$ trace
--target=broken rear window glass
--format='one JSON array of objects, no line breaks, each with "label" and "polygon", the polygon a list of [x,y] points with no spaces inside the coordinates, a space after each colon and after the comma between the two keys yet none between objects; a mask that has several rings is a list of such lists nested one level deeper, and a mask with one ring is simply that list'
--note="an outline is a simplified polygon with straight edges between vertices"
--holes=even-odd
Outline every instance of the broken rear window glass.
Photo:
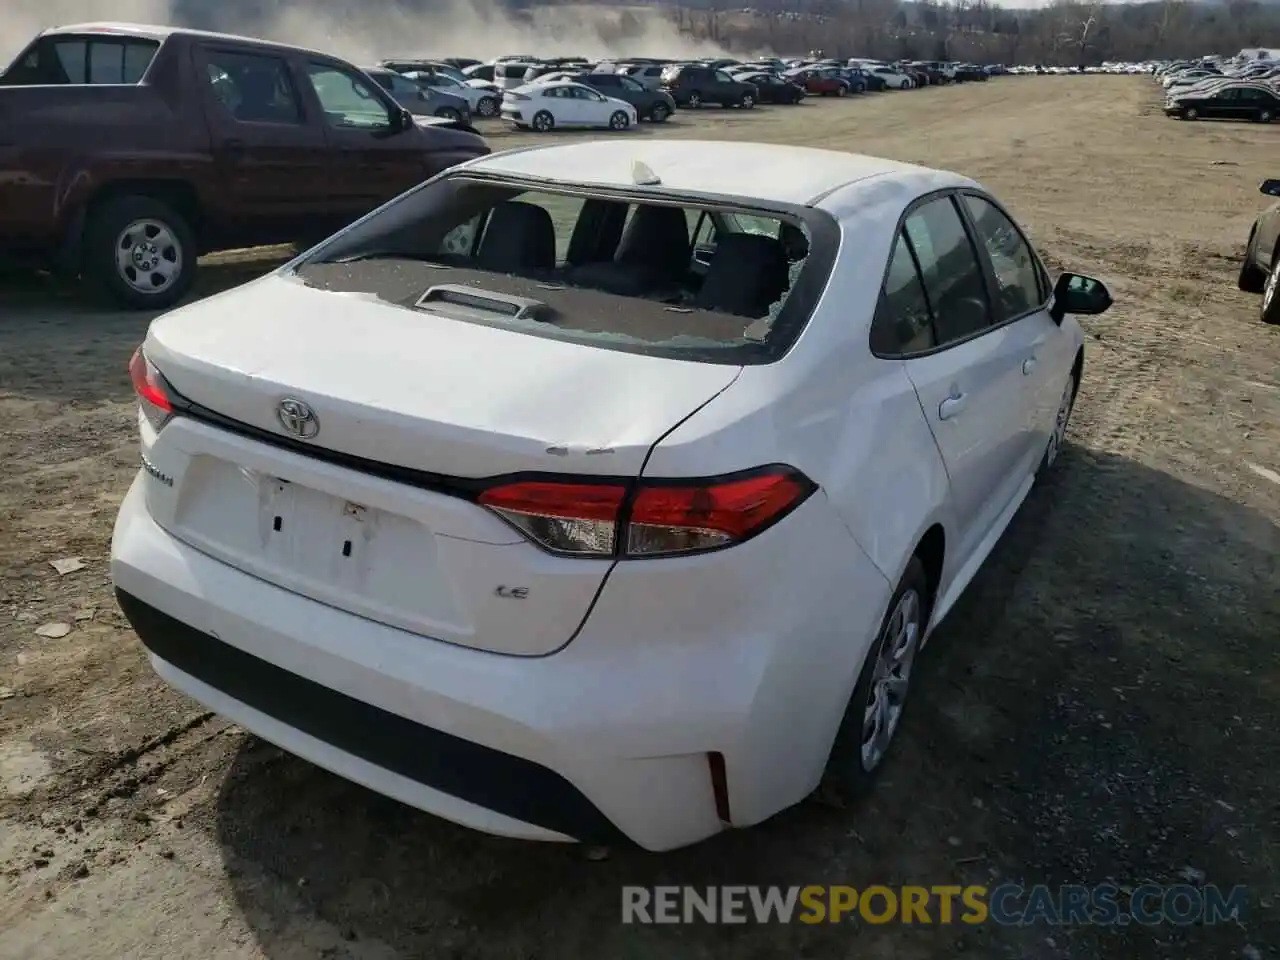
[{"label": "broken rear window glass", "polygon": [[448,177],[410,195],[331,242],[296,270],[311,285],[342,292],[358,292],[436,315],[608,348],[723,363],[769,362],[787,348],[805,324],[828,279],[833,255],[813,257],[812,226],[828,216],[817,211],[768,210],[731,204],[675,202],[657,193],[606,193],[529,189],[525,185],[461,176]]}]

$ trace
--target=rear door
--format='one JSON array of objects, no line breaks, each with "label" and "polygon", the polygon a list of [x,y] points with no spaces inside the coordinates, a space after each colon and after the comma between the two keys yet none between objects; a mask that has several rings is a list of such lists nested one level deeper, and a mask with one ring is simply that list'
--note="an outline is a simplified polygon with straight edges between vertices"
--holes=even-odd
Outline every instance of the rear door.
[{"label": "rear door", "polygon": [[736,102],[740,96],[738,83],[724,70],[717,70],[713,72],[714,98],[727,104]]},{"label": "rear door", "polygon": [[330,151],[331,193],[345,220],[354,220],[424,180],[428,175],[425,154],[415,130],[396,131],[392,115],[402,109],[383,91],[357,71],[344,64],[312,58],[306,61],[304,68],[308,98],[319,110]]},{"label": "rear door", "polygon": [[954,196],[946,192],[924,201],[907,216],[895,260],[908,248],[919,271],[931,313],[933,345],[905,358],[905,365],[948,472],[953,503],[960,528],[959,556],[966,560],[1005,509],[1024,478],[1017,472],[1025,450],[1022,365],[1027,345],[1008,325],[999,327],[985,271]]},{"label": "rear door", "polygon": [[214,45],[197,45],[191,49],[199,99],[211,136],[214,160],[224,197],[222,229],[234,243],[288,242],[304,235],[309,222],[329,204],[329,150],[317,119],[308,117],[287,61],[279,56]]}]

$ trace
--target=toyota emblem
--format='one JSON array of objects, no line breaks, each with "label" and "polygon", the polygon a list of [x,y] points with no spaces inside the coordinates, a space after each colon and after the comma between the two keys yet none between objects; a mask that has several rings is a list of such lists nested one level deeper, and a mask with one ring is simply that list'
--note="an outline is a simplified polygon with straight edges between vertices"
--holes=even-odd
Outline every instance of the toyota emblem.
[{"label": "toyota emblem", "polygon": [[293,436],[302,439],[312,439],[319,433],[319,422],[314,412],[309,405],[302,401],[294,398],[285,398],[279,402],[277,409],[277,417],[284,430]]}]

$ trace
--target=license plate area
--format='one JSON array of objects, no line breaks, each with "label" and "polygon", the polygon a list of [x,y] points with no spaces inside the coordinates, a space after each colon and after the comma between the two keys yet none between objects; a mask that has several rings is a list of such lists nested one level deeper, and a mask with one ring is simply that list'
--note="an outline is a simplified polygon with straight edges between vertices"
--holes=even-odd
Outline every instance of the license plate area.
[{"label": "license plate area", "polygon": [[175,511],[173,533],[200,550],[269,582],[354,613],[414,631],[434,634],[468,629],[443,568],[434,533],[420,520],[371,506],[282,477],[248,469],[213,457],[195,456],[183,478]]},{"label": "license plate area", "polygon": [[357,589],[366,586],[381,529],[395,524],[383,512],[282,479],[263,476],[259,482],[258,524],[265,558],[270,562],[333,585]]}]

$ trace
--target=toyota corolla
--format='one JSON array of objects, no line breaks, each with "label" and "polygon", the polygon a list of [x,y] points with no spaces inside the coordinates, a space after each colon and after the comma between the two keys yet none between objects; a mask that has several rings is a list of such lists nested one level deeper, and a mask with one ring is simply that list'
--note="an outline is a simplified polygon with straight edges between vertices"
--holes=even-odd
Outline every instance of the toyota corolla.
[{"label": "toyota corolla", "polygon": [[163,679],[261,737],[367,787],[462,824],[505,836],[673,848],[766,819],[826,783],[849,796],[864,790],[887,760],[922,646],[977,571],[1037,478],[1056,463],[1086,364],[1076,315],[1100,313],[1112,302],[1101,281],[1067,273],[1053,281],[1024,233],[992,194],[964,176],[863,156],[784,146],[633,140],[557,145],[490,156],[455,167],[371,214],[270,276],[158,317],[132,361],[143,462],[115,523],[111,569],[119,601]]}]

